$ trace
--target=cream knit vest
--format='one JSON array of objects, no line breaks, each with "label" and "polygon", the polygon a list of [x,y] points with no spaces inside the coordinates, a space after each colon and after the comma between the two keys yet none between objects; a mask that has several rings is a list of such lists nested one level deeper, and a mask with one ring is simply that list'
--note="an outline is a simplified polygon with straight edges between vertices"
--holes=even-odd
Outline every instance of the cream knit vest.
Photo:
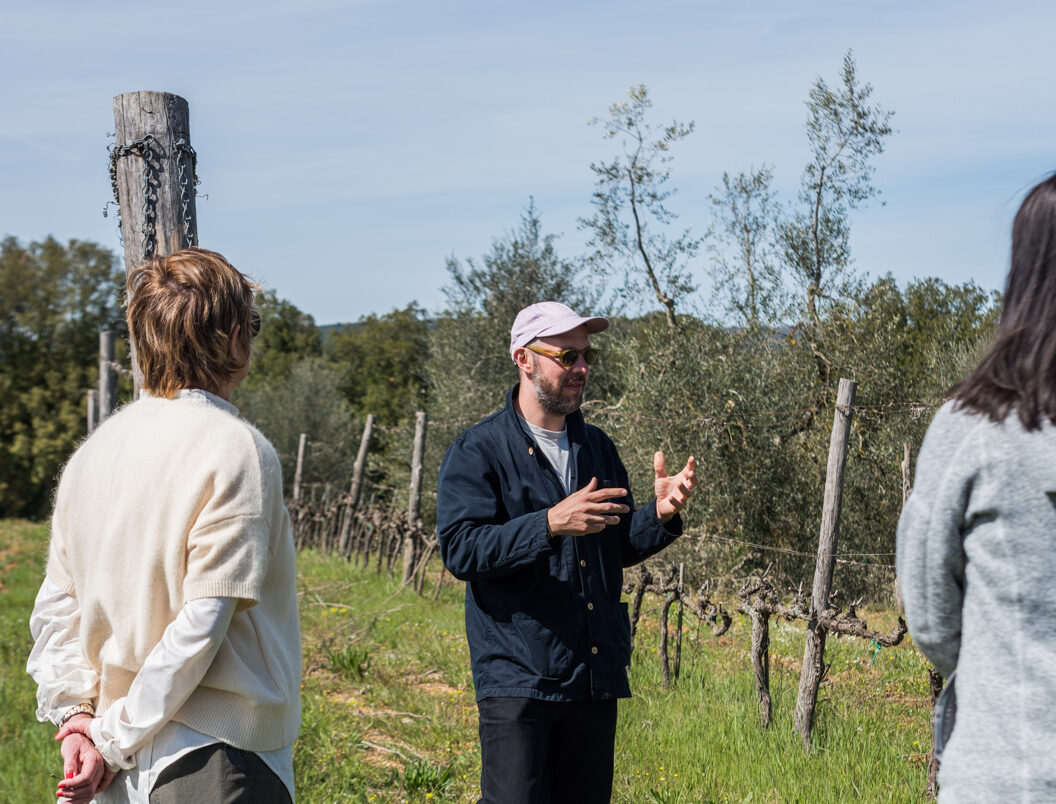
[{"label": "cream knit vest", "polygon": [[291,745],[299,729],[301,664],[294,551],[288,514],[283,503],[280,463],[272,445],[228,404],[203,392],[183,392],[176,400],[147,397],[122,408],[84,442],[69,461],[60,480],[53,519],[47,575],[57,585],[77,598],[81,614],[80,639],[86,657],[100,675],[99,710],[126,695],[137,671],[186,601],[204,597],[234,597],[241,601],[213,664],[174,720],[244,750],[269,751]]}]

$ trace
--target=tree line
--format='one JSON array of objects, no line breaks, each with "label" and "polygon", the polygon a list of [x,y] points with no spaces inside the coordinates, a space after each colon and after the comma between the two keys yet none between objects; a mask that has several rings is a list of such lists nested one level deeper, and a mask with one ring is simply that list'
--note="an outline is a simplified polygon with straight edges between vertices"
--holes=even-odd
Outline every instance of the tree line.
[{"label": "tree line", "polygon": [[[379,424],[368,470],[374,502],[401,507],[409,473],[409,441],[416,409],[430,414],[425,488],[432,488],[443,452],[458,431],[498,407],[517,374],[508,356],[509,327],[519,308],[546,298],[611,318],[611,330],[596,339],[604,354],[592,371],[585,414],[615,437],[639,499],[649,496],[653,450],[697,457],[703,483],[688,516],[687,529],[697,537],[679,541],[680,558],[720,579],[771,567],[771,577],[792,585],[810,578],[836,383],[844,375],[859,385],[844,507],[838,584],[847,594],[880,593],[892,576],[894,529],[901,503],[902,444],[918,445],[932,413],[993,331],[1000,299],[973,284],[951,285],[929,277],[900,286],[889,274],[856,271],[850,246],[851,215],[880,193],[871,177],[890,130],[891,113],[878,105],[848,52],[835,82],[818,77],[808,92],[804,166],[796,195],[784,199],[774,189],[773,165],[724,174],[709,197],[711,219],[701,231],[681,226],[675,214],[674,156],[691,141],[693,123],[654,124],[648,88],[639,84],[596,121],[610,155],[590,166],[595,179],[590,211],[579,223],[588,236],[587,254],[565,255],[531,199],[517,222],[478,259],[447,258],[444,309],[428,312],[415,304],[326,330],[272,290],[260,295],[263,323],[250,375],[234,401],[278,446],[289,482],[300,432],[310,434],[305,482],[348,483],[364,416],[374,414]],[[84,391],[95,384],[97,331],[108,326],[123,334],[120,304],[122,274],[114,254],[94,244],[48,240],[23,245],[9,237],[0,247],[0,515],[45,517],[56,474],[84,431]],[[427,494],[423,503],[428,526],[433,499]],[[711,279],[706,295],[697,287],[707,274]]]}]

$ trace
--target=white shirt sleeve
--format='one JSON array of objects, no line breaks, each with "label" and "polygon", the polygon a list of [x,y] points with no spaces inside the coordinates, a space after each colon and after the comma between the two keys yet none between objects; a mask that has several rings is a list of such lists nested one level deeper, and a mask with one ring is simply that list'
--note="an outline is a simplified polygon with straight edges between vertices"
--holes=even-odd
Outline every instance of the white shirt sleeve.
[{"label": "white shirt sleeve", "polygon": [[97,713],[90,726],[91,738],[111,770],[134,768],[136,752],[169,721],[199,684],[210,666],[227,632],[238,601],[233,598],[200,598],[187,602],[174,620],[165,630],[160,641],[148,655],[125,697],[115,700],[105,711]]},{"label": "white shirt sleeve", "polygon": [[66,710],[73,706],[94,701],[99,694],[99,676],[84,656],[79,640],[80,612],[76,598],[61,589],[46,577],[38,592],[30,619],[30,628],[34,643],[27,664],[27,671],[38,685],[36,717],[42,722],[49,721],[57,725]]}]

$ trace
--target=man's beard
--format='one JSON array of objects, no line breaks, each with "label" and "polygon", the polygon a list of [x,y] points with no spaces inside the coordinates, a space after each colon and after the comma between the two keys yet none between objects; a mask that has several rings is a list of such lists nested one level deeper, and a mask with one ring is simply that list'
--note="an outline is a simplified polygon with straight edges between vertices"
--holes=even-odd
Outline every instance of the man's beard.
[{"label": "man's beard", "polygon": [[[540,374],[536,373],[531,378],[533,388],[540,405],[548,414],[558,416],[566,416],[579,409],[581,404],[586,382],[584,377],[574,389],[570,388],[563,382],[548,383]],[[578,390],[578,393],[566,393],[571,390]]]}]

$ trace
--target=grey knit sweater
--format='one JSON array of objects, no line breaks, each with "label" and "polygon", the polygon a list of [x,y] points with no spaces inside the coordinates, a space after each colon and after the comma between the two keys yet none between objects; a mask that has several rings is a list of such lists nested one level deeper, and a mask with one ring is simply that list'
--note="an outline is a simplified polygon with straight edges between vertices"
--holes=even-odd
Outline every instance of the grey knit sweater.
[{"label": "grey knit sweater", "polygon": [[957,411],[947,402],[932,421],[918,456],[914,489],[902,513],[898,528],[897,565],[910,631],[917,645],[946,677],[957,668],[957,720],[939,771],[939,802],[1056,802],[1056,428],[1047,424],[1041,431],[1025,432],[1014,413],[998,424],[981,415]]}]

